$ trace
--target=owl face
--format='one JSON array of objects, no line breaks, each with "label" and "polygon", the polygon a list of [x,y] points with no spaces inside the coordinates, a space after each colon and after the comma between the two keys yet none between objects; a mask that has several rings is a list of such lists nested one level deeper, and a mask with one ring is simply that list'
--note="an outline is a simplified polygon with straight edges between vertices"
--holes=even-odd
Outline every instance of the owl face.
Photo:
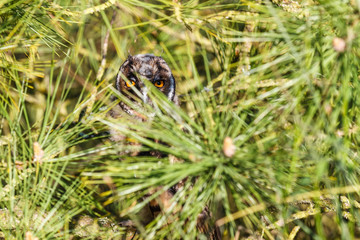
[{"label": "owl face", "polygon": [[[125,92],[128,92],[136,96],[136,91],[134,91],[134,87],[140,92],[141,96],[139,96],[145,103],[149,103],[148,90],[143,81],[149,81],[159,90],[164,94],[165,94],[170,101],[174,101],[175,95],[175,80],[169,67],[163,58],[149,54],[141,54],[133,56],[129,56],[125,62],[121,66],[118,74],[116,80],[116,87],[120,92],[126,96],[131,99],[131,97]],[[125,106],[124,102],[119,105],[128,112],[130,111],[129,107]]]}]

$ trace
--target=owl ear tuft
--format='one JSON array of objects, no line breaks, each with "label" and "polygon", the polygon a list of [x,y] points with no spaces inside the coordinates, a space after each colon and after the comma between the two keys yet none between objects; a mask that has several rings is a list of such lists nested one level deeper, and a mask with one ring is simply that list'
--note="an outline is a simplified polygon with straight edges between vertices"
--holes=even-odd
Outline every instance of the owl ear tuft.
[{"label": "owl ear tuft", "polygon": [[127,60],[131,65],[133,62],[133,56],[129,53]]}]

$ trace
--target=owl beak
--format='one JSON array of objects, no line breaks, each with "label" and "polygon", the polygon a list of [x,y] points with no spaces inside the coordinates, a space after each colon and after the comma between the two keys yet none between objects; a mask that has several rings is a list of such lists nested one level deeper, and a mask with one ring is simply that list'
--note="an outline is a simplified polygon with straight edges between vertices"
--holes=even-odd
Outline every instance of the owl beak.
[{"label": "owl beak", "polygon": [[147,96],[148,90],[146,86],[143,86],[141,89],[142,95],[142,99],[144,103],[147,103],[148,101],[148,94]]},{"label": "owl beak", "polygon": [[148,81],[148,79],[143,77],[140,75],[137,76],[137,77],[142,80],[139,83],[139,85],[141,96],[140,96],[144,104],[145,103],[149,103],[148,90],[149,90],[146,86],[145,81]]}]

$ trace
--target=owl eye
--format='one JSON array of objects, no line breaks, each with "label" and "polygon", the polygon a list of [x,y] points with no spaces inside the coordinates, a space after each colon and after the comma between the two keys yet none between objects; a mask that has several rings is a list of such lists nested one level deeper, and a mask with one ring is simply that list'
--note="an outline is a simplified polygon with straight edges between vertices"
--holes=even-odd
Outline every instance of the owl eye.
[{"label": "owl eye", "polygon": [[130,89],[130,87],[135,85],[135,81],[131,80],[130,80],[126,81],[127,88],[128,86]]},{"label": "owl eye", "polygon": [[155,81],[154,85],[159,88],[163,87],[164,85],[164,81],[162,80],[159,80]]}]

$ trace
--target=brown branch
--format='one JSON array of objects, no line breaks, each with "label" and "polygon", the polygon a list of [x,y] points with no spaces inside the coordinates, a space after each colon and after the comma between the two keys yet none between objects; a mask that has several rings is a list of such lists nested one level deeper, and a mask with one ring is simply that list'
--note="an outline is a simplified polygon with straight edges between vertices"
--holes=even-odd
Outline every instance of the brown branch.
[{"label": "brown branch", "polygon": [[[101,63],[99,69],[97,73],[96,80],[100,80],[102,78],[104,71],[106,63],[106,57],[108,48],[108,44],[110,32],[110,29],[108,29],[105,37],[102,51],[102,58]],[[110,24],[110,26],[112,26],[115,18],[116,16],[116,11],[114,11],[113,14]]]}]

